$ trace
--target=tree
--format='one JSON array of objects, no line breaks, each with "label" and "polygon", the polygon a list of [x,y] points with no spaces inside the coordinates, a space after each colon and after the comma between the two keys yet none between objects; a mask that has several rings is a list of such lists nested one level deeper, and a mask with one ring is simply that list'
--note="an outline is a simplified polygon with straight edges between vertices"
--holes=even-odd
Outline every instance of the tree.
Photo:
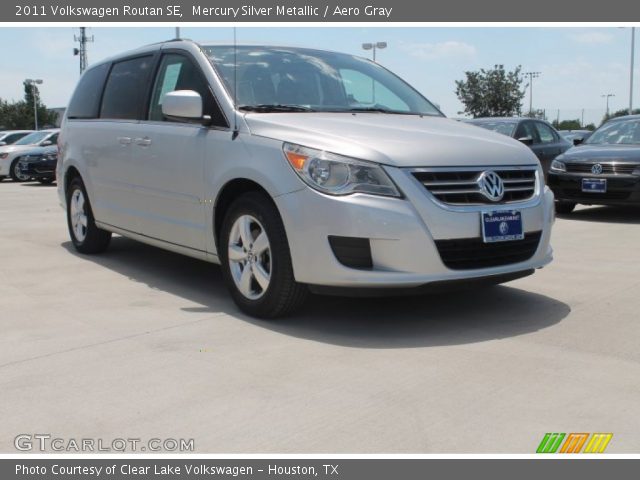
[{"label": "tree", "polygon": [[522,79],[520,74],[521,66],[512,71],[506,72],[503,65],[495,65],[493,69],[482,69],[478,71],[465,71],[466,79],[456,81],[456,94],[465,107],[463,113],[478,117],[512,116],[520,113],[523,98],[525,94],[521,89]]},{"label": "tree", "polygon": [[561,130],[577,130],[582,129],[581,123],[579,119],[574,119],[570,120],[563,120],[559,122],[556,120],[553,121],[552,124],[556,129]]},{"label": "tree", "polygon": [[[607,114],[603,117],[602,123],[604,123],[609,120],[617,117],[624,116],[629,114],[629,110],[627,109],[622,109],[611,113]],[[633,109],[631,113],[635,115],[640,114],[640,109]]]},{"label": "tree", "polygon": [[10,103],[5,100],[0,99],[0,126],[6,129],[33,129],[35,125],[34,116],[34,89],[36,96],[36,106],[38,114],[38,120],[39,128],[46,126],[54,125],[56,120],[56,116],[55,112],[49,111],[45,105],[41,101],[37,87],[29,85],[24,82],[24,99],[20,101]]}]

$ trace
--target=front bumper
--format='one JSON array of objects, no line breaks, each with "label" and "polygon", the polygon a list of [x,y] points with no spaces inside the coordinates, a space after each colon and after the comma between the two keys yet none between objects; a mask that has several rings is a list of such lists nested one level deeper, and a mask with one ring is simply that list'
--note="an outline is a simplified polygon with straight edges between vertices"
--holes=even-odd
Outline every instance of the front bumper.
[{"label": "front bumper", "polygon": [[[640,204],[640,176],[629,174],[618,174],[600,175],[573,173],[565,173],[549,172],[548,184],[554,193],[557,200],[590,205],[623,205]],[[607,191],[603,193],[582,192],[582,178],[603,178],[607,179]]]},{"label": "front bumper", "polygon": [[55,178],[56,174],[56,161],[29,161],[21,160],[19,164],[21,173],[28,175],[32,178],[36,179]]},{"label": "front bumper", "polygon": [[[339,287],[386,288],[415,287],[435,282],[496,277],[543,267],[553,259],[550,243],[551,226],[554,220],[553,195],[549,189],[540,188],[534,200],[523,204],[470,206],[460,209],[449,209],[435,202],[421,185],[411,179],[404,169],[386,168],[389,174],[405,195],[403,199],[358,194],[340,197],[327,196],[308,188],[276,197],[275,201],[282,215],[289,241],[295,277],[299,282],[315,285]],[[436,245],[441,240],[459,239],[476,240],[481,239],[481,211],[521,210],[524,232],[540,234],[534,253],[527,260],[486,268],[452,269],[445,265]],[[330,236],[352,237],[369,239],[372,263],[371,268],[349,268],[338,261],[329,241]]]}]

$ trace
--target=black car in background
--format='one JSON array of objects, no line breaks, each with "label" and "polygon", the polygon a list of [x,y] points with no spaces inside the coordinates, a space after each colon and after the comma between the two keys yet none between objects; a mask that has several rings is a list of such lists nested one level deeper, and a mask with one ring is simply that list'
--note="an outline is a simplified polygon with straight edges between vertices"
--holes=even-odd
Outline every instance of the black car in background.
[{"label": "black car in background", "polygon": [[55,181],[55,173],[58,155],[56,146],[47,146],[38,148],[28,152],[21,156],[19,163],[20,172],[24,175],[28,175],[31,179],[36,180],[43,184],[49,184]]},{"label": "black car in background", "polygon": [[558,132],[567,140],[575,145],[582,143],[590,137],[593,132],[589,130],[559,130]]},{"label": "black car in background", "polygon": [[541,120],[528,118],[508,117],[489,118],[485,118],[465,119],[464,121],[514,138],[529,146],[539,159],[546,177],[548,173],[551,163],[555,157],[572,147],[572,143],[567,140],[554,129],[548,122]]},{"label": "black car in background", "polygon": [[556,196],[556,210],[560,213],[571,213],[577,204],[598,205],[640,205],[640,115],[630,115],[610,120],[599,128],[582,144],[574,147],[558,157],[552,163],[547,183]]}]

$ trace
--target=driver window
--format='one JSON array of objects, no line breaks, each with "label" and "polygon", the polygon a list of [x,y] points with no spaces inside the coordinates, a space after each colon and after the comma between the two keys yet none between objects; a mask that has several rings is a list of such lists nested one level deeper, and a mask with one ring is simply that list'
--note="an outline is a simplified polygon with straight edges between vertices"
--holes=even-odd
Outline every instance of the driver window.
[{"label": "driver window", "polygon": [[517,129],[515,138],[518,139],[529,137],[533,140],[533,143],[539,143],[538,138],[533,126],[532,122],[528,121],[524,121],[526,122],[521,122]]},{"label": "driver window", "polygon": [[340,74],[342,78],[348,100],[350,105],[355,107],[365,105],[379,105],[395,111],[410,111],[409,106],[399,97],[383,85],[358,71],[349,69],[340,69]]},{"label": "driver window", "polygon": [[228,126],[212,94],[206,81],[196,65],[183,55],[173,54],[167,54],[163,56],[154,86],[148,118],[153,121],[168,121],[162,113],[162,100],[167,93],[178,90],[192,90],[197,92],[201,95],[203,104],[203,114],[211,116],[214,126]]}]

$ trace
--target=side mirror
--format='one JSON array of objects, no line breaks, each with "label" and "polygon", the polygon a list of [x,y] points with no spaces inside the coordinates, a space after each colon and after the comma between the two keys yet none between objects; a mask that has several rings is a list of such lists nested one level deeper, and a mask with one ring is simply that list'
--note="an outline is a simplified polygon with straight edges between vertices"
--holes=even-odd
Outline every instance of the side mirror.
[{"label": "side mirror", "polygon": [[43,147],[52,145],[52,142],[49,140],[47,140],[43,142],[39,145]]},{"label": "side mirror", "polygon": [[182,120],[202,120],[203,114],[202,99],[200,94],[191,90],[178,90],[166,93],[162,100],[162,111],[163,115],[171,119]]},{"label": "side mirror", "polygon": [[573,145],[576,146],[582,144],[584,142],[584,138],[574,138],[573,141]]},{"label": "side mirror", "polygon": [[529,146],[533,144],[533,138],[529,136],[525,136],[527,137],[521,137],[517,139],[517,140],[526,145]]}]

